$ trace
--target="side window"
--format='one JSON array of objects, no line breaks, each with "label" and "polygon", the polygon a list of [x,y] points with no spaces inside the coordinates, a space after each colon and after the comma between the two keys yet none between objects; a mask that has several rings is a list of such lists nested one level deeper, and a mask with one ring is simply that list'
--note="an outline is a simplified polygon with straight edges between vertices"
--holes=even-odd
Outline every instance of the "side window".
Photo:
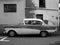
[{"label": "side window", "polygon": [[31,24],[31,21],[28,21],[28,24]]},{"label": "side window", "polygon": [[42,25],[42,22],[41,21],[31,20],[25,20],[25,24],[34,25]]},{"label": "side window", "polygon": [[29,20],[25,20],[25,24],[31,24],[31,21]]},{"label": "side window", "polygon": [[37,21],[36,20],[32,21],[32,24],[35,25],[42,25],[42,22],[41,21]]},{"label": "side window", "polygon": [[36,25],[36,21],[34,20],[31,21],[32,25]]},{"label": "side window", "polygon": [[42,22],[40,21],[36,21],[36,24],[41,25],[42,25]]}]

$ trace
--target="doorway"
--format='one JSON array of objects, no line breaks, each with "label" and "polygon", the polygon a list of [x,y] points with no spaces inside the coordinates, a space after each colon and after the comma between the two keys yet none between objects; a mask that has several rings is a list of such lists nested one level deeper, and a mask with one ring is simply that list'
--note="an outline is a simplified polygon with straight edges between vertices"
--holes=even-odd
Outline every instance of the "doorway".
[{"label": "doorway", "polygon": [[38,19],[42,19],[43,21],[43,14],[37,14],[36,17]]}]

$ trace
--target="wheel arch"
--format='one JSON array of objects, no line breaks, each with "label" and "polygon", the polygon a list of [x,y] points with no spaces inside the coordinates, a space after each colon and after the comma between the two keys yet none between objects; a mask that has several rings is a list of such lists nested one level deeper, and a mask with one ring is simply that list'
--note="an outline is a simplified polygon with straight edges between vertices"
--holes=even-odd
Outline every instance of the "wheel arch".
[{"label": "wheel arch", "polygon": [[39,31],[41,32],[39,33],[44,32],[48,33],[48,31]]},{"label": "wheel arch", "polygon": [[11,31],[13,31],[17,34],[18,33],[14,30],[9,30],[8,33]]}]

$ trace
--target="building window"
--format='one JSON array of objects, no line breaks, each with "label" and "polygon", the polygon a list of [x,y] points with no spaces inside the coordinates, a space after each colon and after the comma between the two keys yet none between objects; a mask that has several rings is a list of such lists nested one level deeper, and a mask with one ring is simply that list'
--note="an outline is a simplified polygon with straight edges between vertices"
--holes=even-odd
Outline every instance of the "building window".
[{"label": "building window", "polygon": [[39,19],[43,20],[43,14],[38,14],[37,13],[36,18]]},{"label": "building window", "polygon": [[4,4],[4,12],[16,12],[16,4]]},{"label": "building window", "polygon": [[39,0],[39,7],[45,8],[45,0]]}]

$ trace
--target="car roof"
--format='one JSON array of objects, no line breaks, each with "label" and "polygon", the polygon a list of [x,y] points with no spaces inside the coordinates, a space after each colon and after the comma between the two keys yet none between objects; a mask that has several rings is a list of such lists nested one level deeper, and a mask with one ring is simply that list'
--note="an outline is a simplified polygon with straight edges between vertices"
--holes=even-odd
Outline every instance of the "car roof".
[{"label": "car roof", "polygon": [[33,18],[26,18],[23,20],[35,20],[42,21],[44,20]]}]

